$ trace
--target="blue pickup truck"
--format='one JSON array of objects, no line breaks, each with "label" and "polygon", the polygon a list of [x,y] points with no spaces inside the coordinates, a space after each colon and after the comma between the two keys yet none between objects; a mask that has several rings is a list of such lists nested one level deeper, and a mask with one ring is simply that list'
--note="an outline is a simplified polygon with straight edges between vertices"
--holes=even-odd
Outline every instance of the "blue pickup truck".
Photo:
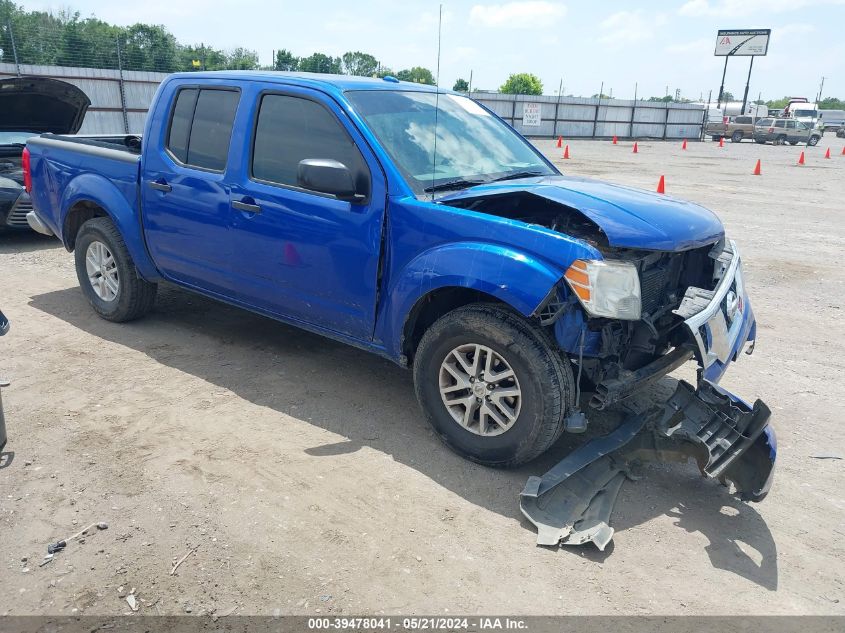
[{"label": "blue pickup truck", "polygon": [[80,285],[92,308],[105,319],[119,322],[141,317],[153,307],[158,282],[168,282],[380,354],[413,371],[417,398],[428,421],[451,449],[486,466],[512,466],[529,461],[551,447],[564,431],[584,432],[591,410],[617,405],[686,362],[698,363],[698,385],[680,384],[673,400],[620,426],[615,448],[645,435],[684,440],[706,474],[735,484],[743,499],[761,500],[770,486],[776,445],[763,402],[750,405],[715,385],[730,363],[754,346],[755,320],[744,286],[739,252],[712,211],[691,203],[614,184],[563,176],[544,156],[491,111],[460,94],[396,80],[269,72],[215,72],[170,75],[159,87],[142,136],[88,137],[45,134],[29,139],[23,161],[34,209],[27,218],[34,230],[57,236],[74,255]]}]

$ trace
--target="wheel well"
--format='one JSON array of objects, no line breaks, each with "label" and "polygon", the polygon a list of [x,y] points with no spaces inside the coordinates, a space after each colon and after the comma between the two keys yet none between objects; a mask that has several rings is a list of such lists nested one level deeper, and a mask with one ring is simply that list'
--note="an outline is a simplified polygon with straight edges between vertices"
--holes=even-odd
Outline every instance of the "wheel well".
[{"label": "wheel well", "polygon": [[87,221],[96,217],[109,217],[104,209],[95,203],[87,201],[80,201],[73,205],[68,212],[64,222],[63,235],[65,245],[68,251],[73,251],[77,235],[82,225]]},{"label": "wheel well", "polygon": [[420,298],[414,306],[405,322],[402,339],[402,352],[409,364],[412,360],[419,342],[427,329],[438,319],[445,314],[457,308],[474,303],[494,303],[510,308],[508,304],[489,294],[473,289],[458,287],[448,287],[435,290]]}]

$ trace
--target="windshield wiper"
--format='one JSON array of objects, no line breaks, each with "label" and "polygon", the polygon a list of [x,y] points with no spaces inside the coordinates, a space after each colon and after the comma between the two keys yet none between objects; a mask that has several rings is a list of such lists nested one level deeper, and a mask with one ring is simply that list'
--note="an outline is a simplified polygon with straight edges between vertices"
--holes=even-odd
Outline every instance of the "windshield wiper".
[{"label": "windshield wiper", "polygon": [[534,171],[523,171],[519,172],[515,172],[493,179],[487,182],[496,182],[508,180],[532,177],[549,175],[542,172]]},{"label": "windshield wiper", "polygon": [[424,192],[429,193],[440,191],[462,189],[482,184],[489,181],[479,180],[456,179],[429,186],[423,189]]}]

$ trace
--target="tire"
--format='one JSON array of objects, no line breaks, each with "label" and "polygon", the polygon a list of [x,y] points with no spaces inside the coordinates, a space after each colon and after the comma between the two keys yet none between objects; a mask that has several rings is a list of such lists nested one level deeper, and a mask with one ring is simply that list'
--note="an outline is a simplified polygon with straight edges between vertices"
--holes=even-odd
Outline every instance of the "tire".
[{"label": "tire", "polygon": [[736,143],[740,142],[743,140],[743,136],[744,136],[742,131],[736,130],[731,136],[731,142]]},{"label": "tire", "polygon": [[766,142],[766,140],[765,139],[761,139],[755,138],[755,142],[759,144],[765,144]]},{"label": "tire", "polygon": [[819,137],[817,136],[812,136],[807,140],[807,145],[811,147],[816,146],[819,141]]},{"label": "tire", "polygon": [[[123,322],[139,318],[151,310],[155,300],[157,285],[143,280],[138,273],[121,235],[109,218],[99,217],[88,220],[82,226],[75,240],[75,262],[77,275],[82,291],[97,314],[108,321]],[[89,263],[97,272],[93,273],[100,282],[106,282],[106,277],[117,284],[97,283],[99,291],[89,275]]]},{"label": "tire", "polygon": [[790,144],[794,146],[798,144],[798,141],[789,141]]},{"label": "tire", "polygon": [[[564,431],[564,420],[572,405],[574,381],[570,365],[544,332],[501,306],[490,304],[475,304],[453,310],[440,318],[425,332],[418,346],[414,362],[414,379],[417,398],[427,419],[443,442],[457,453],[477,463],[495,467],[512,467],[528,462],[548,449]],[[490,424],[492,418],[485,413],[486,422],[492,434],[481,434],[482,413],[496,406],[495,396],[477,400],[472,414],[479,421],[463,425],[454,415],[465,417],[468,407],[454,406],[450,412],[445,400],[454,396],[441,394],[441,384],[452,388],[456,398],[472,398],[475,388],[486,394],[483,369],[471,388],[460,390],[455,374],[445,369],[450,360],[453,370],[462,371],[453,354],[458,350],[476,350],[461,352],[480,359],[483,366],[488,355],[485,349],[499,359],[498,371],[503,374],[509,366],[514,378],[499,381],[492,392],[516,387],[520,397],[510,399],[511,414],[516,414],[506,428],[499,424]]]}]

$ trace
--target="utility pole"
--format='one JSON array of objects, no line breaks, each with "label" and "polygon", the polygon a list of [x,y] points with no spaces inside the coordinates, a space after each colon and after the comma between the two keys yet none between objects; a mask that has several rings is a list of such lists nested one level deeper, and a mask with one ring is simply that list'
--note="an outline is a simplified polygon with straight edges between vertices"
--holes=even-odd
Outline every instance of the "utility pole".
[{"label": "utility pole", "polygon": [[12,27],[11,19],[9,18],[7,21],[7,28],[9,33],[16,70],[17,76],[21,78],[21,74],[19,61],[16,48],[16,44]]},{"label": "utility pole", "polygon": [[823,88],[825,78],[826,77],[822,76],[820,85],[818,93],[817,92],[816,102],[818,105],[821,101],[821,100]]}]

